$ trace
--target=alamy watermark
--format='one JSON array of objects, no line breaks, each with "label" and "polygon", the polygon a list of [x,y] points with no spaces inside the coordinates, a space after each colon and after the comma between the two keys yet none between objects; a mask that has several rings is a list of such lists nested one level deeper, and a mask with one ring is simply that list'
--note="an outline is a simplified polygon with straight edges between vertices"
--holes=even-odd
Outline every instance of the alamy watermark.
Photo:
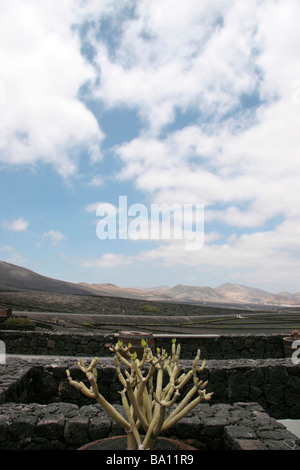
[{"label": "alamy watermark", "polygon": [[2,364],[6,364],[6,349],[4,341],[0,340],[0,365]]},{"label": "alamy watermark", "polygon": [[299,365],[300,363],[300,357],[297,356],[300,356],[300,340],[294,340],[292,344],[292,349],[296,349],[292,354],[292,360],[293,364]]},{"label": "alamy watermark", "polygon": [[149,240],[184,240],[186,250],[197,250],[203,248],[204,242],[204,204],[177,204],[157,203],[151,204],[150,212],[145,204],[138,203],[128,206],[127,196],[119,196],[119,208],[107,203],[99,204],[96,211],[96,215],[102,218],[97,223],[96,231],[97,237],[101,240],[112,239]]}]

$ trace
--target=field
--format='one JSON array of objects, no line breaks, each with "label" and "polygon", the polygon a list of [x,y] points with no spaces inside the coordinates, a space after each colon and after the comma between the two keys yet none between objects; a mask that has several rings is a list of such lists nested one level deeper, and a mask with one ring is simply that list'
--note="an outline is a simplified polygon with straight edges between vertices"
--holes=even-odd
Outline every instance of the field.
[{"label": "field", "polygon": [[0,308],[12,307],[14,315],[25,315],[37,321],[43,321],[46,325],[50,323],[56,328],[95,329],[105,332],[113,332],[127,329],[149,331],[156,333],[174,333],[191,335],[196,334],[239,334],[243,333],[264,334],[288,334],[294,329],[300,329],[300,307],[286,308],[272,306],[236,305],[207,305],[161,302],[153,302],[115,297],[109,297],[94,295],[77,295],[59,294],[26,290],[28,291],[0,291]]}]

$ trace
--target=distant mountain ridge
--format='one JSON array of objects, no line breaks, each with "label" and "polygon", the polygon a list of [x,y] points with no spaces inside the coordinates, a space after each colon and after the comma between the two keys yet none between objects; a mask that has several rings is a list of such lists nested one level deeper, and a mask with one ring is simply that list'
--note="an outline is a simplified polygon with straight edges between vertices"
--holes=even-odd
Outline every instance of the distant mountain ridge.
[{"label": "distant mountain ridge", "polygon": [[276,294],[271,293],[258,288],[254,288],[242,285],[226,283],[216,288],[196,286],[191,286],[179,284],[171,288],[164,286],[152,288],[124,288],[110,284],[92,284],[80,283],[81,285],[88,286],[103,293],[104,291],[108,295],[133,298],[138,298],[147,300],[160,301],[215,303],[230,304],[234,303],[241,304],[260,304],[290,306],[300,305],[300,293],[292,294],[287,292]]},{"label": "distant mountain ridge", "polygon": [[289,306],[300,305],[300,292],[294,294],[284,291],[277,294],[271,293],[258,288],[249,287],[243,285],[226,283],[215,288],[199,286],[192,286],[180,284],[173,287],[161,286],[150,288],[135,287],[129,288],[123,288],[111,283],[101,284],[90,284],[83,282],[77,284],[47,277],[39,274],[26,268],[2,261],[0,261],[0,290],[26,290],[50,292],[61,294],[90,295],[101,295],[111,297],[120,297],[145,300],[194,303],[247,304],[263,304]]}]

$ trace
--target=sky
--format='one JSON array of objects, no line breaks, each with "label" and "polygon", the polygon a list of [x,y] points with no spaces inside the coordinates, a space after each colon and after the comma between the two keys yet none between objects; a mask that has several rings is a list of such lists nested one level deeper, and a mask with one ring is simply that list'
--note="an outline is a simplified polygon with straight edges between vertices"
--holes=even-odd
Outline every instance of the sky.
[{"label": "sky", "polygon": [[[0,259],[54,278],[72,282],[113,283],[123,287],[137,286],[146,287],[181,284],[216,287],[227,282],[257,287],[276,293],[300,291],[300,57],[299,0],[255,0],[244,2],[237,0],[54,0],[3,0],[0,7]],[[171,215],[174,204],[186,223],[177,237],[171,221],[169,236],[155,238],[149,228],[157,229],[160,220],[155,221],[151,208],[163,206]],[[187,247],[187,237],[201,233],[202,241],[192,249]],[[202,222],[197,225],[197,213]]]}]

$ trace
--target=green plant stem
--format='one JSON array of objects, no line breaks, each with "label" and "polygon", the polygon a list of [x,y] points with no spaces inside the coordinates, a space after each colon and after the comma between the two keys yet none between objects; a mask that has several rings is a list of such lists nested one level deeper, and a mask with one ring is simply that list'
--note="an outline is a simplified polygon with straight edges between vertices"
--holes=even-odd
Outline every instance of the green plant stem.
[{"label": "green plant stem", "polygon": [[[181,419],[185,416],[194,408],[203,401],[204,397],[203,396],[199,396],[196,398],[183,409],[182,410],[171,417],[168,417],[168,418],[163,425],[161,431],[164,431],[172,427]],[[207,397],[210,395],[208,393]],[[210,399],[209,398],[205,398],[208,399]]]},{"label": "green plant stem", "polygon": [[[152,434],[159,420],[160,412],[160,407],[158,403],[155,403],[155,406],[153,418],[149,426],[145,437],[143,443],[144,448],[148,448],[148,447],[151,442],[151,448],[153,444],[153,439]],[[161,398],[162,386],[163,376],[163,372],[162,368],[160,368],[157,373],[156,394],[157,398],[159,399]]]},{"label": "green plant stem", "polygon": [[126,388],[128,396],[128,397],[130,401],[133,408],[133,410],[136,416],[140,421],[145,431],[146,432],[147,432],[149,425],[145,417],[142,413],[140,409],[135,396],[132,388],[130,384],[128,382]]},{"label": "green plant stem", "polygon": [[130,412],[130,407],[128,401],[126,397],[126,391],[124,388],[121,393],[122,399],[122,403],[130,425],[130,429],[127,432],[127,439],[128,449],[130,450],[134,450],[135,448],[135,442],[140,448],[141,444],[141,439],[134,420]]},{"label": "green plant stem", "polygon": [[166,406],[161,406],[159,412],[159,414],[157,422],[155,427],[153,430],[153,435],[154,439],[156,439],[160,432],[165,419],[166,413]]},{"label": "green plant stem", "polygon": [[[198,350],[191,370],[180,375],[181,367],[179,363],[181,348],[173,341],[171,357],[167,355],[165,350],[157,350],[156,357],[143,341],[142,345],[144,349],[143,357],[141,361],[136,358],[136,353],[130,354],[130,343],[126,348],[120,340],[116,346],[112,346],[110,350],[114,352],[114,360],[117,374],[119,381],[123,386],[121,393],[122,402],[125,413],[125,419],[99,392],[97,381],[97,358],[93,359],[87,368],[81,358],[77,365],[86,376],[90,385],[90,389],[82,382],[73,381],[69,371],[66,371],[69,383],[87,396],[96,400],[113,420],[123,427],[127,435],[127,450],[147,450],[152,449],[159,434],[173,426],[203,400],[210,400],[212,393],[206,394],[205,387],[208,382],[202,383],[196,373],[204,369],[205,360],[199,369],[200,350]],[[194,385],[167,418],[167,411],[176,401],[180,395],[180,392],[193,376]],[[168,382],[163,388],[163,380],[165,371],[168,375]],[[145,377],[142,368],[150,364]],[[139,432],[143,429],[145,436],[143,441]],[[154,393],[154,374],[156,374],[156,385]],[[121,365],[126,367],[121,370]],[[197,392],[198,396],[194,397]]]},{"label": "green plant stem", "polygon": [[80,383],[73,381],[68,370],[67,373],[69,383],[78,389],[87,396],[96,400],[104,409],[111,418],[122,426],[126,431],[130,430],[130,425],[114,407],[99,393],[95,378],[93,374],[86,371],[86,375],[91,385],[92,391],[87,388],[82,382]]},{"label": "green plant stem", "polygon": [[183,410],[185,411],[187,405],[194,395],[198,389],[197,386],[194,386],[186,395],[183,399],[178,405],[174,411],[170,414],[166,420],[165,425],[174,417],[178,414]]}]

